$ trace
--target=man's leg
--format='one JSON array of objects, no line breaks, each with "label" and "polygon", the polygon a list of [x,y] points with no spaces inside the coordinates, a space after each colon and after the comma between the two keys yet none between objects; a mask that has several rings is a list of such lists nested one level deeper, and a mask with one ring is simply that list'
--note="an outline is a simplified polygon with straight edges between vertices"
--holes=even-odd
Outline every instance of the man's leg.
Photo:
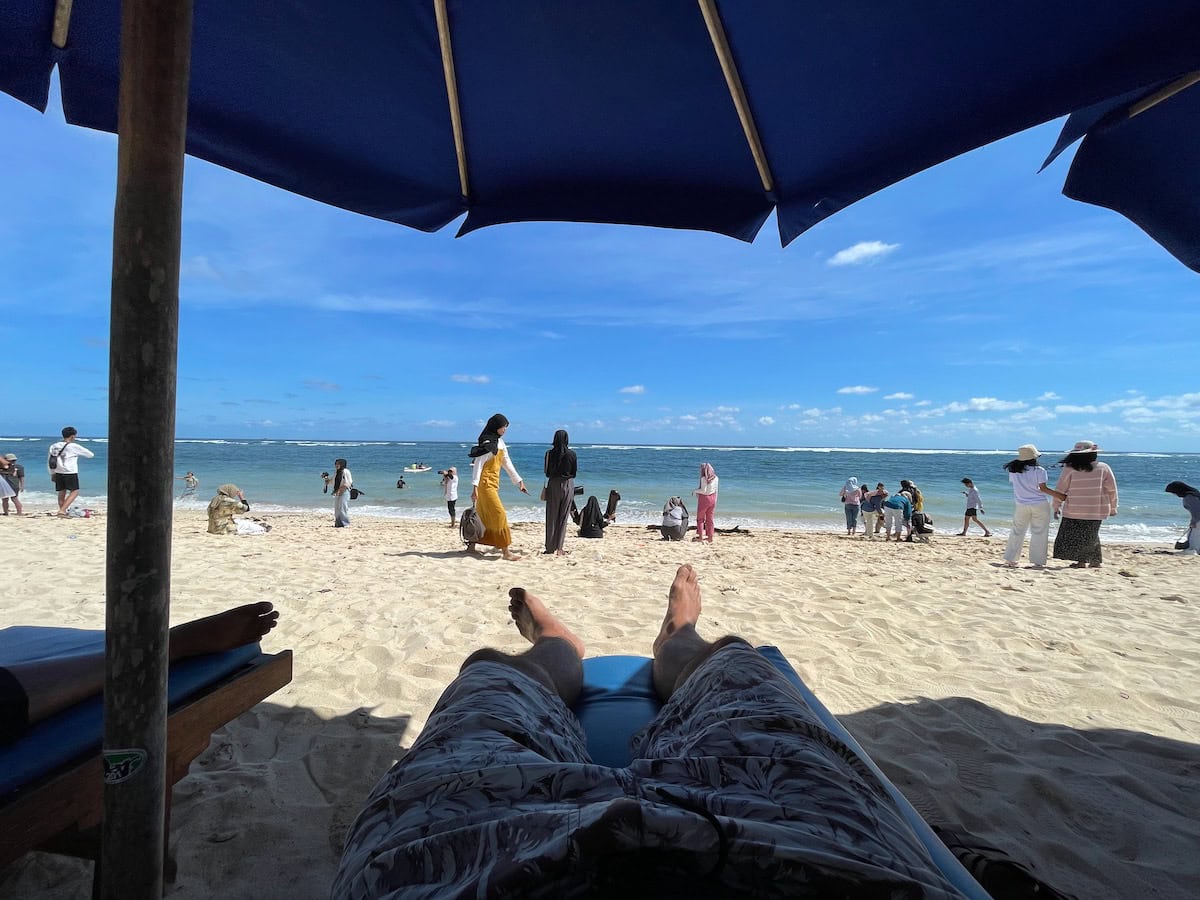
[{"label": "man's leg", "polygon": [[516,586],[510,590],[509,612],[521,635],[534,646],[520,654],[509,654],[489,648],[482,649],[469,656],[462,666],[462,670],[477,662],[497,662],[512,666],[554,691],[570,706],[578,697],[582,684],[582,661],[585,651],[584,643],[546,608],[542,600]]},{"label": "man's leg", "polygon": [[[104,652],[14,664],[4,669],[23,692],[26,711],[24,724],[35,723],[103,691],[104,682]],[[236,608],[171,628],[169,639],[169,658],[172,663],[190,657],[225,651],[256,641],[276,626],[279,614],[265,601]],[[17,734],[0,733],[0,742],[17,737]]]},{"label": "man's leg", "polygon": [[701,595],[696,573],[690,564],[684,564],[678,569],[669,591],[667,611],[659,633],[653,644],[654,659],[652,669],[654,688],[664,703],[696,668],[715,651],[729,643],[742,640],[731,636],[712,642],[704,640],[695,628],[701,613]]},{"label": "man's leg", "polygon": [[60,492],[60,498],[59,515],[66,515],[69,508],[78,496],[80,491],[76,488],[69,491]]}]

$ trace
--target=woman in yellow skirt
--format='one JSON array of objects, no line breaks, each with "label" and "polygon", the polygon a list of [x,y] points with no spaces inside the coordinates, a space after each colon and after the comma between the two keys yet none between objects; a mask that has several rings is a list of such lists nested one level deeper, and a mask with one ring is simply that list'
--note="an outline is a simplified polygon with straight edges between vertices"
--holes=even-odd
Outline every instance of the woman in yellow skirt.
[{"label": "woman in yellow skirt", "polygon": [[[518,560],[521,558],[510,551],[512,537],[506,514],[499,495],[500,471],[502,467],[522,493],[529,493],[511,461],[503,437],[510,423],[506,417],[498,413],[490,418],[479,436],[477,445],[468,452],[473,459],[472,474],[472,501],[485,528],[485,533],[480,543],[499,548],[505,560]],[[468,544],[467,551],[474,551],[476,545]]]}]

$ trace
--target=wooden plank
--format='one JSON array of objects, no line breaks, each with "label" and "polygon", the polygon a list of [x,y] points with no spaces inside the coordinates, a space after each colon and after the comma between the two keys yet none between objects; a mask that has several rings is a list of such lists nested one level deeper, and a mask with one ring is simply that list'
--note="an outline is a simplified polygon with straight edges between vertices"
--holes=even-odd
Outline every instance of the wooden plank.
[{"label": "wooden plank", "polygon": [[[7,865],[33,849],[42,849],[95,859],[98,849],[96,828],[103,819],[101,760],[96,753],[65,765],[38,782],[0,802],[0,866]],[[209,744],[212,734],[290,682],[292,676],[293,656],[290,650],[262,657],[174,709],[168,721],[167,791],[187,774],[190,764]]]}]

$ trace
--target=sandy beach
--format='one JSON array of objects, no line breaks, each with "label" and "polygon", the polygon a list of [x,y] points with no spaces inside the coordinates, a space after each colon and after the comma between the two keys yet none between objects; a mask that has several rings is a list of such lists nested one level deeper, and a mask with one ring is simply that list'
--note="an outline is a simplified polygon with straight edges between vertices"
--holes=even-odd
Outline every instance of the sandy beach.
[{"label": "sandy beach", "polygon": [[[524,646],[507,616],[507,588],[518,584],[543,597],[587,642],[589,655],[649,652],[675,566],[690,561],[699,573],[704,595],[703,635],[734,633],[777,646],[930,823],[959,827],[1026,864],[1052,885],[1081,897],[1186,898],[1200,893],[1195,853],[1200,843],[1200,593],[1195,562],[1134,545],[1107,545],[1103,569],[1075,571],[1054,560],[1046,571],[1001,569],[1002,540],[938,534],[928,546],[784,531],[718,536],[715,545],[663,543],[642,527],[613,525],[602,540],[568,539],[569,557],[541,556],[541,525],[515,525],[519,563],[464,554],[456,531],[441,525],[359,517],[350,530],[333,530],[331,515],[274,516],[265,536],[221,537],[206,534],[203,514],[182,513],[175,520],[172,623],[266,598],[283,613],[265,648],[295,651],[295,677],[289,686],[221,731],[175,791],[170,842],[179,871],[167,897],[301,900],[327,896],[345,832],[372,786],[419,733],[432,706],[468,652],[484,644],[515,651]],[[100,629],[104,621],[105,518],[63,520],[39,513],[0,522],[7,553],[1,626],[44,623]],[[35,853],[0,873],[0,898],[87,898],[91,865]]]}]

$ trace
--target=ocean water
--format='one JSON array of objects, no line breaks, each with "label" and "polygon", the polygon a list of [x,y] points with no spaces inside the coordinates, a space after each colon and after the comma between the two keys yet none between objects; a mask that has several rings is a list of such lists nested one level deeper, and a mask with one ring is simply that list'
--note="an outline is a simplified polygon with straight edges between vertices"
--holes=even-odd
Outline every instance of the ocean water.
[{"label": "ocean water", "polygon": [[[840,532],[845,529],[839,489],[850,474],[872,486],[880,480],[894,493],[902,477],[919,485],[938,532],[959,531],[964,507],[961,477],[972,477],[981,493],[989,527],[1003,536],[1012,517],[1012,496],[1003,464],[1015,455],[1010,451],[768,447],[661,446],[584,443],[574,447],[580,460],[578,483],[604,503],[611,488],[620,491],[619,523],[658,524],[663,503],[672,495],[682,495],[692,513],[700,463],[711,462],[721,479],[716,526]],[[460,472],[460,508],[469,505],[469,442],[329,441],[229,439],[181,439],[176,442],[176,475],[192,470],[202,482],[195,496],[176,500],[178,509],[203,509],[220,483],[232,482],[243,488],[255,514],[332,509],[331,496],[322,493],[321,471],[333,471],[333,458],[345,457],[364,496],[351,504],[352,515],[445,520],[438,470],[454,464]],[[1102,538],[1114,542],[1173,543],[1185,530],[1187,518],[1178,499],[1162,491],[1166,483],[1177,479],[1200,485],[1200,454],[1122,452],[1103,455],[1117,476],[1121,513],[1102,527]],[[531,494],[523,497],[502,475],[502,497],[512,521],[542,521],[544,508],[537,498],[542,482],[542,460],[547,444],[511,443],[511,455]],[[15,452],[27,471],[27,501],[48,505],[55,499],[44,460],[52,437],[0,437],[0,453]],[[105,508],[107,441],[84,439],[97,458],[81,462],[82,504],[99,509]],[[1054,484],[1061,451],[1045,452],[1042,459]],[[429,473],[407,475],[402,468],[420,460],[433,468]],[[407,487],[398,491],[396,481],[403,473]]]}]

